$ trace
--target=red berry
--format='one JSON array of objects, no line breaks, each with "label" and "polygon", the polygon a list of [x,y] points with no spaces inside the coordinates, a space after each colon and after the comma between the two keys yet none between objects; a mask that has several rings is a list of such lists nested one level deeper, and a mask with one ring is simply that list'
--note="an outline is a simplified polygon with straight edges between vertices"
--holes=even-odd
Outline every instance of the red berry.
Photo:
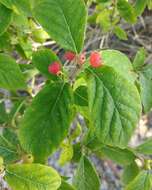
[{"label": "red berry", "polygon": [[102,66],[102,61],[100,53],[96,52],[92,52],[90,56],[90,62],[91,66],[97,68]]},{"label": "red berry", "polygon": [[61,71],[61,66],[59,62],[57,61],[55,62],[54,62],[48,66],[48,69],[49,73],[56,75]]},{"label": "red berry", "polygon": [[85,63],[86,59],[85,53],[81,53],[83,54],[80,54],[79,60],[79,64],[82,65]]},{"label": "red berry", "polygon": [[74,60],[76,56],[75,53],[68,51],[64,54],[64,59],[69,61],[73,61]]}]

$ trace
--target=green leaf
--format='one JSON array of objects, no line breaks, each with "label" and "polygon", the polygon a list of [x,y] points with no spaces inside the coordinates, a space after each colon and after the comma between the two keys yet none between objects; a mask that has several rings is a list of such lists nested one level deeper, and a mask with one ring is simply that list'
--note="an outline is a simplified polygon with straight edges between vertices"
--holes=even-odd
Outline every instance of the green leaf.
[{"label": "green leaf", "polygon": [[148,0],[148,9],[151,10],[152,8],[152,0]]},{"label": "green leaf", "polygon": [[9,124],[10,124],[15,127],[17,126],[15,125],[19,122],[16,122],[18,118],[18,116],[23,115],[26,107],[25,102],[26,97],[19,96],[15,97],[19,100],[12,102],[13,103],[11,109],[9,113]]},{"label": "green leaf", "polygon": [[131,164],[125,166],[123,171],[122,180],[122,181],[125,185],[129,183],[134,180],[135,177],[139,174],[140,170],[137,165],[136,162],[132,162]]},{"label": "green leaf", "polygon": [[[28,152],[32,152],[35,157],[36,161],[43,162],[59,145],[67,135],[71,120],[73,115],[72,112],[73,97],[72,99],[71,89],[67,83],[52,83],[44,88],[34,99],[31,106],[27,110],[21,123],[19,137],[24,149],[28,151]],[[34,115],[34,117],[30,116]]]},{"label": "green leaf", "polygon": [[151,99],[152,95],[152,64],[150,64],[143,68],[139,75],[140,87],[141,98],[144,109],[145,114],[146,113],[150,111],[152,107],[152,97]]},{"label": "green leaf", "polygon": [[142,68],[141,72],[142,72],[147,79],[152,80],[152,64],[148,64],[143,67]]},{"label": "green leaf", "polygon": [[6,6],[7,8],[12,9],[18,14],[23,14],[23,13],[27,15],[30,15],[31,10],[31,6],[30,1],[32,0],[0,0],[0,2]]},{"label": "green leaf", "polygon": [[100,142],[107,145],[116,146],[122,148],[126,147],[135,128],[139,120],[141,112],[141,104],[139,94],[135,85],[129,82],[110,67],[106,66],[96,69],[92,69],[90,68],[86,69],[88,86],[89,106],[90,122],[90,126],[92,131]]},{"label": "green leaf", "polygon": [[135,178],[130,184],[129,182],[129,185],[124,189],[127,190],[151,190],[152,186],[152,182],[151,175],[150,171],[141,171]]},{"label": "green leaf", "polygon": [[90,133],[89,132],[85,138],[84,142],[85,146],[95,153],[97,156],[106,159],[110,159],[117,163],[117,164],[126,165],[127,165],[134,161],[136,158],[135,154],[130,150],[128,148],[122,149],[117,147],[107,146],[106,146],[100,142],[97,138]]},{"label": "green leaf", "polygon": [[32,0],[12,0],[12,1],[20,13],[23,14],[23,13],[27,15],[30,15],[31,13],[31,6],[30,1]]},{"label": "green leaf", "polygon": [[0,124],[3,124],[8,121],[8,114],[6,113],[5,106],[4,102],[3,102],[1,103],[0,104]]},{"label": "green leaf", "polygon": [[123,40],[127,40],[128,38],[127,37],[127,33],[124,31],[126,30],[124,30],[120,27],[119,26],[115,26],[114,31],[114,32],[119,39]]},{"label": "green leaf", "polygon": [[78,53],[82,50],[83,46],[86,21],[87,13],[84,2],[81,0],[55,0],[57,1],[51,0],[44,0],[37,4],[34,9],[34,15],[35,17],[38,21],[44,28],[51,37],[55,40],[63,47],[74,52]]},{"label": "green leaf", "polygon": [[82,117],[88,118],[88,94],[87,89],[86,82],[84,78],[84,74],[82,72],[82,76],[76,80],[73,88],[74,90],[74,101],[77,112],[81,114],[82,115],[84,116]]},{"label": "green leaf", "polygon": [[14,147],[14,145],[10,142],[2,135],[0,135],[0,157],[1,155],[4,159],[4,162],[7,164],[17,160],[19,157],[16,147]]},{"label": "green leaf", "polygon": [[16,14],[18,13],[15,14],[14,12],[12,22],[11,24],[15,26],[13,27],[17,27],[17,29],[23,32],[24,33],[25,32],[26,34],[28,30],[29,32],[29,21],[26,15],[22,14]]},{"label": "green leaf", "polygon": [[11,8],[12,6],[12,0],[0,0],[0,4],[1,3],[7,7],[7,8]]},{"label": "green leaf", "polygon": [[147,155],[152,155],[152,138],[145,140],[143,143],[136,148],[136,151],[139,153]]},{"label": "green leaf", "polygon": [[3,54],[0,54],[0,87],[3,88],[10,90],[23,89],[26,87],[25,83],[24,78],[20,70],[18,65],[16,64],[15,60],[8,56]]},{"label": "green leaf", "polygon": [[103,155],[107,157],[105,158],[108,158],[114,161],[118,164],[126,165],[131,163],[131,162],[135,160],[136,156],[131,151],[127,149],[121,149],[116,147],[104,146],[104,147],[100,149],[102,150],[100,150]]},{"label": "green leaf", "polygon": [[62,180],[62,182],[60,188],[57,190],[75,190],[75,188],[71,185],[66,182],[67,181]]},{"label": "green leaf", "polygon": [[17,164],[13,164],[15,165],[8,165],[6,168],[6,173],[5,178],[7,182],[13,190],[30,190],[57,190],[61,184],[61,179],[58,173],[53,168],[46,166],[38,164],[21,164],[23,165]]},{"label": "green leaf", "polygon": [[134,61],[133,62],[133,66],[135,70],[139,69],[144,65],[146,57],[146,52],[144,48],[140,48],[135,57]]},{"label": "green leaf", "polygon": [[135,11],[131,4],[125,0],[118,0],[117,3],[117,8],[121,17],[123,17],[127,22],[131,23],[135,23],[136,21]]},{"label": "green leaf", "polygon": [[77,143],[73,145],[73,155],[72,162],[79,162],[80,159],[82,155],[82,148],[81,143]]},{"label": "green leaf", "polygon": [[0,35],[2,35],[7,29],[11,21],[12,15],[12,11],[10,10],[0,3]]},{"label": "green leaf", "polygon": [[4,128],[3,131],[3,135],[6,140],[7,138],[7,142],[8,141],[15,147],[17,147],[19,144],[19,140],[17,135],[13,129],[11,128]]},{"label": "green leaf", "polygon": [[58,57],[57,56],[53,51],[46,49],[45,50],[41,50],[36,52],[37,53],[34,53],[33,57],[32,62],[42,74],[44,74],[47,78],[52,79],[57,79],[57,76],[55,76],[49,73],[48,68],[49,65],[55,61],[59,61],[60,62]]},{"label": "green leaf", "polygon": [[134,82],[136,77],[135,73],[133,73],[133,69],[131,61],[130,61],[126,55],[116,50],[104,50],[102,51],[101,52],[101,56],[103,60],[103,64],[111,67],[122,76],[126,79],[130,81],[130,82]]},{"label": "green leaf", "polygon": [[88,106],[88,100],[87,87],[83,85],[82,85],[77,88],[76,89],[74,92],[74,96],[75,104],[79,106]]},{"label": "green leaf", "polygon": [[0,50],[4,51],[7,50],[8,51],[9,50],[10,51],[12,47],[11,48],[10,41],[10,35],[6,32],[1,35],[0,36]]},{"label": "green leaf", "polygon": [[99,190],[100,188],[100,181],[98,176],[94,167],[88,159],[87,157],[83,156],[82,156],[77,169],[76,174],[74,178],[74,184],[77,190]]},{"label": "green leaf", "polygon": [[136,0],[135,6],[134,9],[135,7],[135,12],[137,16],[140,16],[144,11],[148,2],[148,0]]}]

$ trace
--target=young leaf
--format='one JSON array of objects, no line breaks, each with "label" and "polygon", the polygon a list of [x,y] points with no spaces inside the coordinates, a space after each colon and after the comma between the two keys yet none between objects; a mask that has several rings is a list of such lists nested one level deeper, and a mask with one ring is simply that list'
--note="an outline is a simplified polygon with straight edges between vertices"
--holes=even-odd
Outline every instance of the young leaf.
[{"label": "young leaf", "polygon": [[15,60],[8,56],[3,54],[0,54],[0,87],[3,88],[11,90],[22,89],[24,89],[26,87],[25,83],[24,78],[20,70],[18,65],[16,64]]},{"label": "young leaf", "polygon": [[59,61],[59,59],[56,54],[52,51],[47,49],[43,50],[42,50],[35,52],[37,53],[34,53],[33,57],[32,62],[42,74],[44,74],[47,78],[52,79],[57,79],[57,77],[53,75],[50,74],[48,70],[48,66],[55,61]]},{"label": "young leaf", "polygon": [[110,67],[106,66],[96,69],[92,69],[90,68],[86,69],[87,75],[89,103],[89,109],[90,119],[89,117],[92,132],[94,133],[100,142],[108,145],[115,146],[122,148],[126,147],[135,128],[139,120],[141,112],[141,104],[139,95],[135,85],[129,82]]},{"label": "young leaf", "polygon": [[78,168],[76,172],[76,174],[74,178],[74,184],[77,190],[99,190],[100,188],[100,183],[99,178],[94,167],[90,161],[89,161],[87,157],[83,156],[82,156],[78,166]]},{"label": "young leaf", "polygon": [[19,135],[21,143],[24,149],[28,152],[32,152],[36,160],[37,161],[42,162],[52,153],[54,149],[56,149],[66,136],[69,128],[72,116],[72,108],[73,100],[69,84],[65,83],[52,83],[44,88],[34,99],[31,106],[27,110],[21,123]]},{"label": "young leaf", "polygon": [[124,30],[120,27],[119,26],[115,26],[114,31],[114,32],[119,39],[123,40],[127,40],[127,33],[124,31],[126,30]]},{"label": "young leaf", "polygon": [[127,190],[151,190],[152,186],[152,180],[150,171],[141,171],[135,178],[132,182],[131,180],[131,184],[130,182],[129,185],[124,189]]},{"label": "young leaf", "polygon": [[54,0],[44,0],[46,1],[42,1],[36,5],[33,11],[35,17],[38,21],[44,28],[51,37],[55,40],[63,47],[74,52],[79,53],[82,49],[83,46],[86,21],[87,13],[84,2],[81,0]]},{"label": "young leaf", "polygon": [[61,186],[60,186],[58,190],[76,190],[73,186],[67,183],[66,181],[62,180]]},{"label": "young leaf", "polygon": [[59,163],[62,167],[64,165],[72,159],[73,155],[73,148],[72,144],[68,141],[64,142],[61,144],[61,146],[62,149],[59,160]]},{"label": "young leaf", "polygon": [[125,79],[129,80],[130,82],[134,82],[136,77],[135,73],[132,72],[133,68],[131,62],[126,55],[116,50],[103,50],[102,52],[101,50],[101,55],[103,62],[103,64],[111,67],[122,76],[126,78]]},{"label": "young leaf", "polygon": [[3,5],[0,3],[0,35],[2,35],[7,29],[11,21],[12,15],[12,11],[11,10],[7,8]]},{"label": "young leaf", "polygon": [[136,18],[134,9],[130,3],[125,0],[118,0],[117,3],[117,8],[119,12],[121,17],[123,17],[126,21],[130,23],[134,23],[136,22]]},{"label": "young leaf", "polygon": [[23,165],[17,164],[13,164],[15,165],[8,165],[6,168],[6,174],[5,178],[7,182],[13,190],[30,190],[57,190],[61,184],[61,179],[57,171],[50,167],[38,164],[21,164]]},{"label": "young leaf", "polygon": [[111,28],[111,22],[110,17],[111,11],[110,13],[111,10],[104,9],[106,10],[101,11],[101,13],[99,13],[96,19],[96,23],[98,24],[99,23],[100,24],[103,31],[104,32],[108,32]]},{"label": "young leaf", "polygon": [[152,155],[152,138],[148,139],[136,148],[136,151],[139,153],[147,155]]},{"label": "young leaf", "polygon": [[122,181],[125,185],[130,183],[130,182],[134,180],[135,177],[139,174],[140,170],[136,163],[137,162],[133,162],[130,164],[125,166],[124,169],[122,177]]},{"label": "young leaf", "polygon": [[135,57],[135,58],[133,62],[133,66],[135,70],[143,66],[145,62],[146,56],[146,52],[144,48],[140,48]]},{"label": "young leaf", "polygon": [[18,45],[17,43],[17,47],[20,49],[17,49],[20,54],[24,57],[26,58],[24,59],[30,59],[32,56],[32,52],[33,54],[32,49],[32,44],[30,40],[26,39],[20,39]]},{"label": "young leaf", "polygon": [[136,16],[140,16],[144,11],[148,2],[148,0],[136,0],[135,7],[134,6],[135,10]]}]

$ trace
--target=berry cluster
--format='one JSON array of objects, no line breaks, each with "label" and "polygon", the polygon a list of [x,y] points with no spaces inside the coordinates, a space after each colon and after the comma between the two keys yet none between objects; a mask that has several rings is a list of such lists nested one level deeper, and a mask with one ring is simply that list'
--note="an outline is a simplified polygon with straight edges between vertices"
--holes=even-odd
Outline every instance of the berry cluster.
[{"label": "berry cluster", "polygon": [[[76,54],[72,52],[68,51],[64,54],[64,59],[68,61],[72,61],[77,58],[78,58],[78,63],[82,65],[83,64],[84,64],[86,60],[85,53],[83,53],[78,56],[76,56]],[[95,51],[96,52],[92,52],[90,56],[90,65],[95,68],[101,67],[102,65],[102,61],[100,53],[99,53]]]},{"label": "berry cluster", "polygon": [[[86,59],[85,53],[81,53],[80,55],[76,55],[75,53],[68,51],[64,54],[64,58],[65,60],[70,62],[76,60],[79,65],[83,65],[85,63]],[[93,68],[97,68],[102,66],[102,61],[101,56],[99,52],[94,51],[94,52],[91,53],[90,58],[90,64]],[[60,73],[61,69],[61,64],[57,61],[53,62],[53,63],[49,65],[48,69],[49,73],[56,75],[58,75]]]}]

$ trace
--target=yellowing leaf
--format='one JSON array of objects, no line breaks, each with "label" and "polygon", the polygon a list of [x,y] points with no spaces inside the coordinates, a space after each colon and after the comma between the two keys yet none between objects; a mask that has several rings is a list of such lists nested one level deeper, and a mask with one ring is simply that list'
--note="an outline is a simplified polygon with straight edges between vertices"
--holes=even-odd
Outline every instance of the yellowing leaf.
[{"label": "yellowing leaf", "polygon": [[13,190],[53,190],[57,190],[61,184],[61,179],[57,171],[50,167],[38,164],[16,164],[12,165],[8,165],[6,169],[6,174],[5,178],[8,183]]}]

